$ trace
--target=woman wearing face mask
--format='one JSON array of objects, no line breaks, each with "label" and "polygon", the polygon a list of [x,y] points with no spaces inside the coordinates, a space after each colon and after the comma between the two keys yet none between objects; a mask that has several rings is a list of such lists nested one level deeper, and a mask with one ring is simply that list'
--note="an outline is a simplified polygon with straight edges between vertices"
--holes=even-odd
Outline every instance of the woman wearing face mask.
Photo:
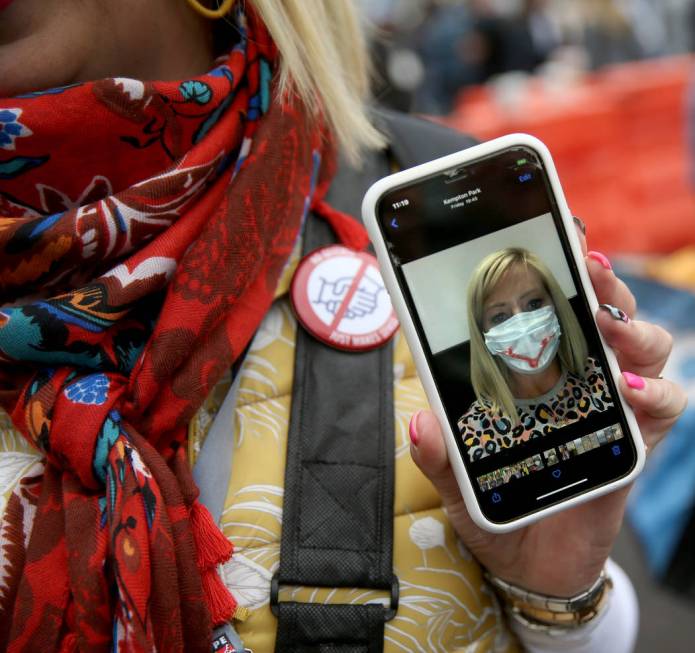
[{"label": "woman wearing face mask", "polygon": [[476,460],[528,439],[545,435],[592,413],[604,411],[612,405],[603,374],[595,359],[587,355],[587,344],[575,314],[553,274],[536,255],[523,248],[508,248],[489,255],[479,264],[470,282],[468,293],[468,316],[471,339],[471,380],[477,399],[459,421],[459,428],[472,460]]}]

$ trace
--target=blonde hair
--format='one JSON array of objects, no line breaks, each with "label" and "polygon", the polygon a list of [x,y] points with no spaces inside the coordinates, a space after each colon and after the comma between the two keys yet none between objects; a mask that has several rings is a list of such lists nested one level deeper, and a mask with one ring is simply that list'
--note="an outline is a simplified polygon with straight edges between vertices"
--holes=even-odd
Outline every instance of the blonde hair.
[{"label": "blonde hair", "polygon": [[485,344],[483,334],[484,303],[499,283],[514,265],[522,265],[537,272],[552,300],[562,331],[558,353],[563,368],[583,377],[588,350],[586,341],[572,307],[549,268],[534,253],[522,248],[507,248],[491,254],[482,260],[474,272],[468,288],[467,304],[471,357],[471,380],[478,402],[489,405],[494,413],[499,413],[510,418],[513,424],[518,424],[519,420],[513,396],[509,387],[509,372],[505,364],[490,353]]},{"label": "blonde hair", "polygon": [[358,162],[362,149],[384,148],[385,140],[367,116],[366,104],[369,94],[369,67],[366,41],[353,0],[249,0],[265,24],[281,55],[278,90],[282,94],[296,95],[316,118],[321,110],[345,155],[353,162]]}]

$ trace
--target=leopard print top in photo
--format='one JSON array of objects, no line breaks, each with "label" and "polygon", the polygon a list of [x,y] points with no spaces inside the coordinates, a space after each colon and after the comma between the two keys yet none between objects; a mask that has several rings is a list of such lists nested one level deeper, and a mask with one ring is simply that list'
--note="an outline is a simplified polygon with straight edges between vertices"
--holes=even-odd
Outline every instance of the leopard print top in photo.
[{"label": "leopard print top in photo", "polygon": [[547,394],[528,400],[515,400],[520,422],[515,428],[507,417],[492,415],[488,404],[475,401],[468,410],[458,421],[459,432],[467,449],[471,461],[477,460],[530,439],[544,436],[556,429],[576,421],[593,413],[605,411],[614,405],[607,387],[604,375],[596,360],[590,357],[586,361],[584,379],[571,372],[564,372],[557,384]]}]

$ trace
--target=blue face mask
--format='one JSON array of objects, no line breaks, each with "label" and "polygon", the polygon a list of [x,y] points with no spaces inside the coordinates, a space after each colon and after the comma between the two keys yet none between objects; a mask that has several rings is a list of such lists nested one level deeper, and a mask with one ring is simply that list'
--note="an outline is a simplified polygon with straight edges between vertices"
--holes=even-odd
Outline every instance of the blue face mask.
[{"label": "blue face mask", "polygon": [[484,335],[486,347],[493,356],[499,356],[510,369],[521,374],[536,374],[545,370],[552,363],[558,350],[561,332],[559,321],[552,306],[546,306],[537,310],[519,313],[487,331]]}]

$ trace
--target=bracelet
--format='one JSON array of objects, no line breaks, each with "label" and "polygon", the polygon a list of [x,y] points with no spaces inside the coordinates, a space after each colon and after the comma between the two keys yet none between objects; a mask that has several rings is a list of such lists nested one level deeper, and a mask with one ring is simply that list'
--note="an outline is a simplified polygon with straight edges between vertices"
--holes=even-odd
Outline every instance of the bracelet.
[{"label": "bracelet", "polygon": [[587,623],[596,618],[603,610],[607,602],[612,583],[604,569],[593,585],[585,591],[570,598],[563,598],[546,595],[529,591],[503,580],[486,571],[485,578],[490,583],[504,603],[508,613],[514,620],[533,630],[547,630],[552,629],[562,633]]}]

